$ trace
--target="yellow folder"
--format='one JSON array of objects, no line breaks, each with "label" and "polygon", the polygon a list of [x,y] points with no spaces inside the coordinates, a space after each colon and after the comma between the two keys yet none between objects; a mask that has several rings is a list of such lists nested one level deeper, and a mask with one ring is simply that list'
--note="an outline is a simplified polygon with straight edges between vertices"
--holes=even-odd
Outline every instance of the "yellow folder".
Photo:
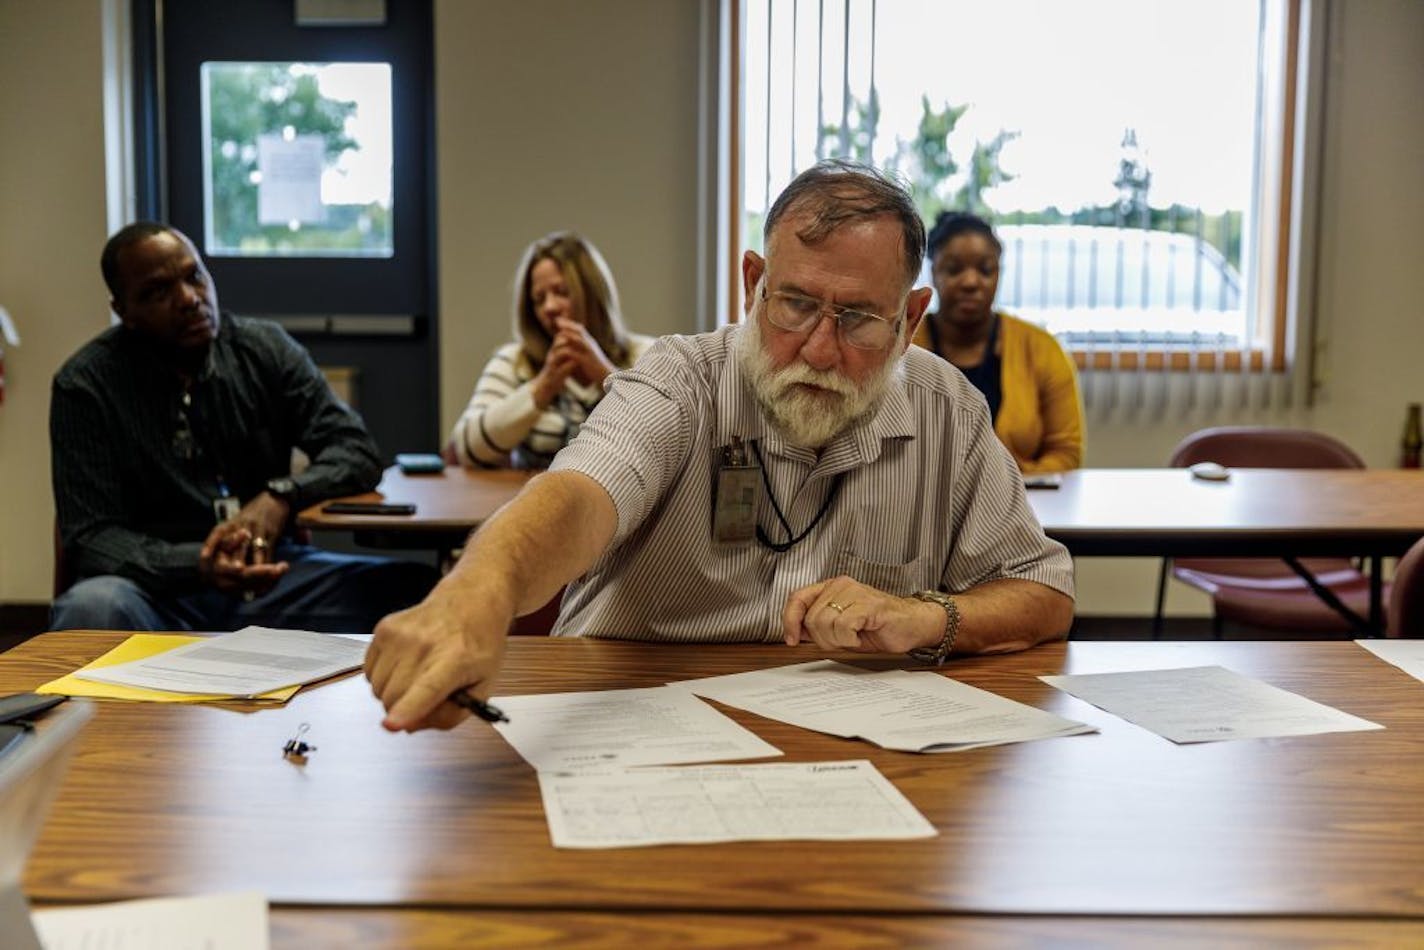
[{"label": "yellow folder", "polygon": [[[90,681],[78,677],[71,673],[38,687],[35,693],[139,701],[189,703],[207,702],[244,697],[172,692]],[[99,668],[144,659],[205,638],[185,635],[139,633],[131,636],[111,650],[87,664],[82,670]],[[296,685],[258,695],[248,701],[283,703],[292,697],[301,687]]]}]

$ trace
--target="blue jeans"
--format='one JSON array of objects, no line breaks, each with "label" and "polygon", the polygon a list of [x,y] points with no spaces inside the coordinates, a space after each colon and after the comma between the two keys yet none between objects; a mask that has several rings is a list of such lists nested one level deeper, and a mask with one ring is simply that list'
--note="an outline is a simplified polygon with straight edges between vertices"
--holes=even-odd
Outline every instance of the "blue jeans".
[{"label": "blue jeans", "polygon": [[50,630],[78,629],[231,631],[249,625],[348,633],[369,633],[382,616],[420,601],[439,578],[437,572],[428,565],[386,558],[333,553],[308,545],[281,543],[275,551],[275,559],[289,561],[290,569],[270,591],[249,601],[242,596],[208,588],[182,595],[163,597],[150,593],[133,581],[114,575],[94,576],[78,582],[53,602],[50,618]]}]

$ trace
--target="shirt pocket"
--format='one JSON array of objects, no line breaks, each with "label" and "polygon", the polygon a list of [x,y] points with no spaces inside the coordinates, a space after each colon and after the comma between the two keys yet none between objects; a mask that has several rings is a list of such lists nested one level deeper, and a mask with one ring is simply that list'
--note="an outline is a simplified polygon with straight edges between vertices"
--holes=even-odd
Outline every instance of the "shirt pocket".
[{"label": "shirt pocket", "polygon": [[938,580],[930,556],[923,555],[902,563],[890,563],[866,559],[850,551],[842,551],[837,558],[835,566],[836,574],[844,574],[865,585],[895,596],[907,596],[919,590],[938,588]]}]

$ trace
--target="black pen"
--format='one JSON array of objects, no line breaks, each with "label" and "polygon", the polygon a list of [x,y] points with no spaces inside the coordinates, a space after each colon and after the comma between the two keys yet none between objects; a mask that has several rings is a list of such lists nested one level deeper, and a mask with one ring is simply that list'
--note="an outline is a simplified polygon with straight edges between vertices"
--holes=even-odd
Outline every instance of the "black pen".
[{"label": "black pen", "polygon": [[485,722],[494,723],[511,721],[499,708],[470,695],[462,688],[450,694],[449,700],[462,708],[468,710]]}]

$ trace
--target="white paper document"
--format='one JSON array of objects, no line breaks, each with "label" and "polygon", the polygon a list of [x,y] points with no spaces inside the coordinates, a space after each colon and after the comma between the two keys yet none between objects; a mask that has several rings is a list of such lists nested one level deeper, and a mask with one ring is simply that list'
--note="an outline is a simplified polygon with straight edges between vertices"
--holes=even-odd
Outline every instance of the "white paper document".
[{"label": "white paper document", "polygon": [[603,848],[757,840],[864,840],[933,837],[937,832],[918,811],[868,760],[834,762],[675,767],[539,773],[541,792],[553,845],[562,848]]},{"label": "white paper document", "polygon": [[1414,639],[1361,639],[1355,641],[1358,645],[1371,652],[1384,661],[1399,668],[1414,678],[1424,681],[1424,640]]},{"label": "white paper document", "polygon": [[834,661],[824,660],[757,671],[681,682],[672,685],[728,705],[800,727],[846,738],[862,738],[888,749],[918,752],[958,751],[983,746],[1094,732],[1093,728],[932,673],[894,670],[874,672]]},{"label": "white paper document", "polygon": [[779,756],[783,753],[691,694],[666,687],[496,697],[491,701],[509,716],[509,722],[495,724],[495,729],[537,770],[714,762]]},{"label": "white paper document", "polygon": [[30,917],[45,950],[266,950],[269,946],[268,904],[264,895],[256,891],[227,894],[136,900],[88,906],[36,910]]},{"label": "white paper document", "polygon": [[290,686],[312,682],[360,667],[368,644],[339,635],[251,626],[223,636],[199,641],[133,662],[78,672],[74,675],[87,680],[176,692],[246,697]]},{"label": "white paper document", "polygon": [[1379,729],[1384,727],[1217,665],[1174,669],[1039,677],[1045,682],[1117,716],[1179,744],[1234,739],[1295,736],[1333,732]]}]

